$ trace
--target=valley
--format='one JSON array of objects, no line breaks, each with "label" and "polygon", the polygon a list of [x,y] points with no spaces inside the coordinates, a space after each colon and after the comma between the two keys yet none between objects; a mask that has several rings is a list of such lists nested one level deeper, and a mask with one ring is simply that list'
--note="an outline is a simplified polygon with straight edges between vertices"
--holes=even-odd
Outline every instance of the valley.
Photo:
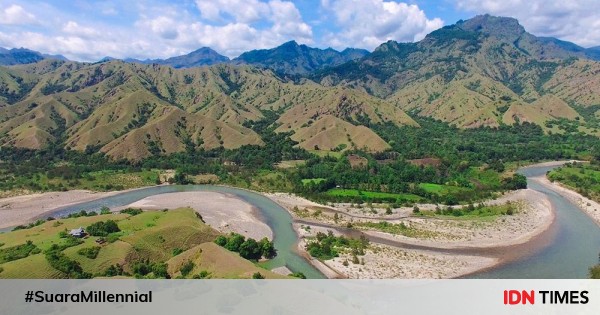
[{"label": "valley", "polygon": [[[205,46],[185,56],[144,60],[106,58],[94,63],[71,61],[26,50],[3,50],[4,66],[0,66],[0,228],[5,232],[0,235],[0,278],[88,278],[93,277],[184,278],[320,277],[349,278],[451,278],[492,273],[515,275],[512,265],[547,254],[551,246],[573,246],[561,233],[596,238],[598,227],[592,223],[583,231],[575,231],[586,213],[596,221],[598,216],[600,145],[600,63],[597,56],[566,42],[533,36],[515,19],[483,15],[435,30],[416,43],[384,42],[373,51],[317,49],[291,41],[275,48],[249,51],[232,60]],[[85,228],[111,218],[120,231],[106,234],[113,241],[96,246],[98,235],[84,239],[58,236],[65,229]],[[531,277],[569,276],[584,277],[599,249],[591,242],[578,269],[531,271]],[[535,176],[531,172],[551,167],[540,162],[577,160]],[[273,246],[278,254],[261,256],[260,248]],[[37,265],[43,266],[30,274],[19,267]],[[120,213],[126,209],[142,209],[141,213]]]}]

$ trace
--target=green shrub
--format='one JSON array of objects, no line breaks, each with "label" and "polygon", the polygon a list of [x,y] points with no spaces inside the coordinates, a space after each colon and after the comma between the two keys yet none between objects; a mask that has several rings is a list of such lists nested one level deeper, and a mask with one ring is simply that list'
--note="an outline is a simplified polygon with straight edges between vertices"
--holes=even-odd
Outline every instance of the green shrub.
[{"label": "green shrub", "polygon": [[291,274],[290,275],[290,276],[302,279],[306,279],[306,276],[301,272],[296,272]]},{"label": "green shrub", "polygon": [[193,276],[193,279],[206,279],[210,277],[210,273],[208,271],[204,270],[198,274]]},{"label": "green shrub", "polygon": [[195,265],[192,261],[189,261],[183,265],[180,269],[181,274],[184,278],[185,277],[190,274],[193,269],[194,269]]},{"label": "green shrub", "polygon": [[97,256],[101,248],[96,246],[97,247],[92,247],[79,249],[77,253],[90,259],[95,259]]},{"label": "green shrub", "polygon": [[112,220],[107,220],[106,222],[100,221],[92,224],[86,228],[87,233],[93,236],[106,236],[112,233],[119,232],[120,230],[116,222]]},{"label": "green shrub", "polygon": [[29,240],[24,244],[10,247],[6,248],[0,249],[0,264],[20,259],[36,254],[40,252],[39,248]]},{"label": "green shrub", "polygon": [[127,214],[134,216],[142,213],[144,211],[140,209],[128,208],[120,211],[120,213]]},{"label": "green shrub", "polygon": [[259,272],[257,272],[252,275],[252,279],[265,279],[263,275]]}]

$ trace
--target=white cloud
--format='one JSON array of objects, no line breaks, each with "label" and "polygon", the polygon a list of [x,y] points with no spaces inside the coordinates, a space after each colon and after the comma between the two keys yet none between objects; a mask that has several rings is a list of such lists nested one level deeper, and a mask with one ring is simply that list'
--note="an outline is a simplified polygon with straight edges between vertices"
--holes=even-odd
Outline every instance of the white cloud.
[{"label": "white cloud", "polygon": [[19,5],[14,4],[0,10],[0,24],[9,25],[22,25],[36,23],[36,19],[34,15],[26,11]]},{"label": "white cloud", "polygon": [[179,34],[178,28],[178,24],[173,17],[166,16],[161,16],[151,19],[147,19],[145,18],[137,22],[139,28],[148,29],[161,38],[169,40],[173,40],[177,38]]},{"label": "white cloud", "polygon": [[203,18],[213,21],[220,21],[226,18],[223,14],[233,17],[234,21],[241,23],[251,23],[256,22],[269,15],[269,6],[267,3],[256,0],[196,0],[196,3],[200,11]]},{"label": "white cloud", "polygon": [[293,3],[286,1],[274,0],[269,2],[269,5],[271,13],[270,19],[273,23],[272,31],[279,36],[285,38],[293,38],[302,42],[312,42],[312,29],[308,24],[304,23],[300,13]]},{"label": "white cloud", "polygon": [[[203,46],[208,46],[229,57],[236,57],[243,52],[253,49],[271,48],[290,40],[311,45],[330,46],[341,49],[350,46],[371,49],[389,39],[404,41],[418,40],[443,24],[441,20],[428,18],[418,6],[394,1],[372,0],[315,0],[314,14],[306,15],[316,21],[308,22],[293,1],[285,0],[199,0],[180,2],[161,0],[134,1],[127,4],[119,1],[107,0],[100,2],[77,2],[69,11],[51,2],[38,0],[35,6],[23,0],[0,0],[0,24],[13,23],[8,27],[0,28],[0,47],[25,47],[52,54],[61,54],[73,60],[95,61],[105,56],[120,58],[166,58],[187,53]],[[315,32],[312,28],[322,28]]]},{"label": "white cloud", "polygon": [[73,21],[69,21],[63,26],[62,30],[67,34],[77,36],[84,38],[92,38],[100,35],[100,33],[96,30],[94,28],[81,26],[77,22]]},{"label": "white cloud", "polygon": [[459,9],[479,14],[489,13],[493,15],[514,17],[531,33],[540,36],[550,36],[565,40],[571,41],[583,46],[600,45],[600,12],[597,0],[572,0],[568,1],[546,0],[455,0]]},{"label": "white cloud", "polygon": [[420,40],[428,33],[443,26],[443,22],[440,18],[428,19],[426,15],[417,5],[394,1],[372,0],[322,0],[321,5],[332,14],[341,31],[328,34],[325,39],[334,47],[341,48],[349,46],[372,49],[389,39],[403,42]]}]

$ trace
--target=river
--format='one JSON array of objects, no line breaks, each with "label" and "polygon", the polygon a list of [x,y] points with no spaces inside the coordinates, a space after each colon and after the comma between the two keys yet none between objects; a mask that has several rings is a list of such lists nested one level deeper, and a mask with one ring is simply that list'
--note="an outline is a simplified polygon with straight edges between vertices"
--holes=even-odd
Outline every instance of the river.
[{"label": "river", "polygon": [[[543,175],[554,167],[542,166],[521,168],[518,172],[528,177],[528,186],[547,195],[556,210],[556,220],[552,227],[552,233],[547,233],[552,240],[546,240],[543,246],[518,246],[513,249],[527,252],[517,254],[517,259],[491,269],[468,276],[468,278],[586,278],[589,267],[597,263],[600,249],[600,228],[584,213],[575,205],[565,198],[530,179],[532,177]],[[211,191],[232,194],[258,208],[265,222],[272,228],[274,236],[274,245],[278,253],[277,257],[267,263],[264,267],[271,268],[286,266],[291,270],[303,272],[308,278],[324,278],[324,275],[297,253],[297,236],[292,227],[293,219],[287,211],[271,200],[259,194],[245,190],[227,187],[204,185],[190,185],[184,186],[172,185],[151,187],[130,191],[92,201],[60,208],[47,215],[58,217],[83,210],[90,211],[98,211],[103,205],[111,208],[124,206],[149,196],[166,193],[193,191]]]},{"label": "river", "polygon": [[518,172],[528,177],[528,188],[547,194],[556,212],[556,219],[553,227],[552,240],[544,247],[533,250],[516,260],[506,264],[498,266],[492,269],[469,276],[469,278],[528,279],[564,279],[587,278],[589,267],[598,263],[600,247],[600,228],[591,218],[575,205],[565,198],[555,192],[529,178],[543,175],[557,166],[547,167],[528,167],[522,168]]}]

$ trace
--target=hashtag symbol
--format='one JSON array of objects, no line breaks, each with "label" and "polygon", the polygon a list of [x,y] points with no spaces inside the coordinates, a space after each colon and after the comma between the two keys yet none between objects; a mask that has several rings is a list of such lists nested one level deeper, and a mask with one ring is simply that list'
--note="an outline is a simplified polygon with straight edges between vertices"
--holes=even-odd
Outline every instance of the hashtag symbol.
[{"label": "hashtag symbol", "polygon": [[33,291],[28,291],[25,296],[25,302],[30,303],[28,302],[32,302],[34,293]]}]

